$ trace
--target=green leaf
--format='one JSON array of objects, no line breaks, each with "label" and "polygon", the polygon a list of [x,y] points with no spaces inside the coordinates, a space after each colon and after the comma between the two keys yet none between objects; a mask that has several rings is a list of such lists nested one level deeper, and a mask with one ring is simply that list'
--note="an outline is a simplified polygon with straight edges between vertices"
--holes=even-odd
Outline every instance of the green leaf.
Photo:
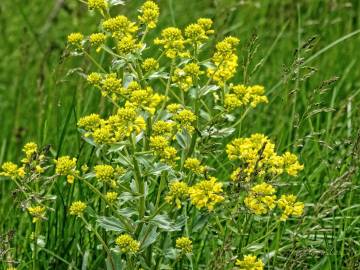
[{"label": "green leaf", "polygon": [[125,232],[125,229],[123,225],[119,220],[114,217],[111,217],[99,216],[96,221],[99,225],[99,226],[103,228],[107,231]]}]

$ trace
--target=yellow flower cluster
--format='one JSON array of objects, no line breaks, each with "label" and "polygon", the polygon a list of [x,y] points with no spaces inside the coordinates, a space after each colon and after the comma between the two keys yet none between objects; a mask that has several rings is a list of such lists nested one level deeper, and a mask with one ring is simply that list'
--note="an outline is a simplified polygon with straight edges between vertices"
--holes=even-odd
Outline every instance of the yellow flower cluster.
[{"label": "yellow flower cluster", "polygon": [[165,201],[170,204],[171,204],[175,201],[176,206],[179,210],[180,209],[182,204],[182,200],[186,199],[189,195],[188,191],[189,189],[188,185],[186,183],[178,181],[174,181],[169,184],[169,192],[165,198]]},{"label": "yellow flower cluster", "polygon": [[276,192],[275,188],[271,185],[266,183],[261,183],[252,187],[249,193],[245,199],[244,198],[244,202],[246,206],[249,210],[257,215],[267,214],[270,210],[274,209],[276,205],[276,197],[275,192]]},{"label": "yellow flower cluster", "polygon": [[98,47],[102,45],[105,41],[106,39],[106,35],[102,33],[94,33],[89,36],[89,41],[91,46]]},{"label": "yellow flower cluster", "polygon": [[84,202],[80,201],[77,201],[72,203],[69,210],[70,210],[70,215],[74,215],[78,216],[82,215],[87,206],[86,205]]},{"label": "yellow flower cluster", "polygon": [[147,58],[143,61],[142,66],[142,67],[146,73],[147,72],[153,71],[159,69],[159,65],[158,61],[154,58]]},{"label": "yellow flower cluster", "polygon": [[119,16],[105,20],[102,24],[103,29],[108,32],[112,33],[112,34],[115,38],[120,39],[125,36],[132,36],[138,29],[138,28],[135,23],[130,21],[126,16],[120,15]]},{"label": "yellow flower cluster", "polygon": [[155,153],[157,155],[161,158],[161,161],[170,165],[174,165],[175,161],[179,159],[179,157],[177,157],[177,150],[173,146],[169,146],[169,142],[167,138],[163,136],[155,135],[157,136],[151,136],[150,139],[150,147]]},{"label": "yellow flower cluster", "polygon": [[67,39],[69,44],[76,47],[80,47],[83,45],[81,44],[84,38],[84,35],[80,33],[76,32],[78,33],[72,33],[68,35]]},{"label": "yellow flower cluster", "polygon": [[241,260],[237,259],[235,263],[236,266],[239,266],[239,270],[263,270],[264,268],[264,264],[261,259],[257,259],[257,257],[252,255],[245,255],[243,259],[244,260]]},{"label": "yellow flower cluster", "polygon": [[203,174],[205,170],[205,167],[201,165],[201,161],[195,158],[188,158],[185,160],[184,167],[189,170],[196,174]]},{"label": "yellow flower cluster", "polygon": [[192,241],[187,237],[181,237],[176,239],[176,248],[178,248],[183,253],[188,254],[192,252]]},{"label": "yellow flower cluster", "polygon": [[101,11],[106,10],[108,6],[107,1],[105,0],[88,0],[88,6],[89,10],[98,9]]},{"label": "yellow flower cluster", "polygon": [[129,106],[129,105],[123,108],[119,108],[116,114],[112,115],[107,119],[102,119],[97,115],[92,114],[84,117],[79,120],[78,125],[80,127],[86,131],[85,136],[93,138],[95,143],[100,144],[105,144],[118,142],[130,136],[133,131],[138,134],[147,127],[144,118],[138,114],[137,110],[133,106]]},{"label": "yellow flower cluster", "polygon": [[186,38],[193,43],[200,45],[202,43],[207,40],[209,35],[213,34],[214,32],[211,28],[213,23],[211,19],[204,18],[200,18],[196,23],[191,24],[185,28],[185,29],[184,33]]},{"label": "yellow flower cluster", "polygon": [[56,166],[55,171],[57,175],[67,176],[67,181],[69,184],[73,184],[74,180],[74,176],[78,174],[78,172],[76,169],[76,165],[77,159],[75,158],[71,158],[68,156],[63,156],[61,157],[60,157],[56,160],[55,161]]},{"label": "yellow flower cluster", "polygon": [[275,146],[265,135],[259,134],[254,134],[247,138],[237,138],[227,145],[226,151],[230,160],[239,160],[247,166],[241,170],[244,176],[242,179],[236,178],[247,182],[251,180],[251,177],[256,175],[263,176],[267,173],[273,175],[279,175],[285,172],[292,176],[297,175],[298,172],[303,169],[303,165],[300,165],[295,155],[287,152],[281,156],[277,155],[275,151]]},{"label": "yellow flower cluster", "polygon": [[215,67],[208,68],[208,77],[215,81],[222,87],[227,81],[233,77],[236,72],[238,64],[238,57],[236,54],[236,47],[239,43],[239,39],[229,36],[224,39],[224,40],[217,43],[216,47],[216,51],[212,58],[213,63]]},{"label": "yellow flower cluster", "polygon": [[184,68],[176,68],[172,77],[172,81],[177,84],[178,87],[185,92],[186,92],[193,86],[195,81],[197,81],[199,77],[204,72],[200,71],[200,67],[198,64],[194,63],[189,63],[184,66]]},{"label": "yellow flower cluster", "polygon": [[39,206],[29,207],[26,209],[28,210],[30,215],[33,217],[32,222],[35,223],[44,219],[44,216],[46,209],[44,206],[37,205]]},{"label": "yellow flower cluster", "polygon": [[24,145],[22,151],[24,152],[25,156],[22,160],[22,163],[27,163],[31,162],[33,158],[32,159],[33,154],[35,154],[38,150],[38,146],[37,144],[33,142],[29,142]]},{"label": "yellow flower cluster", "polygon": [[25,176],[25,172],[24,167],[20,167],[20,168],[15,164],[11,162],[5,162],[4,164],[3,162],[1,169],[3,170],[0,172],[0,176],[10,177],[11,179],[15,180],[18,178],[22,178]]},{"label": "yellow flower cluster", "polygon": [[118,197],[118,193],[116,192],[107,192],[105,196],[106,200],[110,203],[114,203],[117,199]]},{"label": "yellow flower cluster", "polygon": [[159,120],[153,124],[152,130],[152,134],[155,136],[158,135],[163,136],[170,139],[174,136],[175,132],[174,127],[175,129],[175,123],[170,121]]},{"label": "yellow flower cluster", "polygon": [[[179,109],[181,110],[176,110],[173,114],[172,119],[177,122],[177,126],[179,130],[183,130],[182,129],[186,130],[190,133],[193,133],[195,129],[194,126],[194,122],[195,122],[197,118],[196,116],[191,110],[187,109]],[[169,108],[170,104],[167,108],[168,108],[169,112],[174,108]]]},{"label": "yellow flower cluster", "polygon": [[139,10],[139,11],[141,15],[138,16],[138,18],[140,22],[145,24],[149,29],[151,29],[155,28],[157,23],[160,12],[159,7],[155,2],[151,1],[146,1]]},{"label": "yellow flower cluster", "polygon": [[249,105],[254,108],[260,103],[268,103],[268,99],[264,94],[264,87],[259,85],[250,86],[240,85],[236,85],[231,88],[230,93],[225,95],[224,104],[225,108],[229,111],[231,111],[239,107],[245,106]]},{"label": "yellow flower cluster", "polygon": [[126,55],[132,53],[141,48],[141,43],[138,43],[138,42],[134,37],[129,35],[130,36],[125,36],[120,39],[119,40],[117,44],[117,50],[120,55]]},{"label": "yellow flower cluster", "polygon": [[277,202],[279,207],[282,211],[282,215],[279,219],[283,221],[288,220],[289,216],[293,216],[298,217],[302,215],[304,210],[304,203],[300,202],[297,201],[297,197],[295,195],[289,194],[291,195],[282,195],[278,202]]},{"label": "yellow flower cluster", "polygon": [[156,38],[153,42],[157,45],[161,45],[164,47],[165,51],[165,55],[169,58],[173,59],[177,57],[187,57],[189,56],[189,52],[185,50],[185,44],[186,42],[184,38],[180,29],[175,27],[169,27],[161,31],[161,38]]},{"label": "yellow flower cluster", "polygon": [[123,234],[119,236],[118,236],[115,241],[116,245],[120,247],[121,252],[126,253],[134,253],[138,252],[140,247],[140,243],[132,238],[129,234]]},{"label": "yellow flower cluster", "polygon": [[104,165],[96,165],[94,168],[96,178],[102,182],[110,182],[114,179],[115,175],[115,171],[113,167],[110,165],[102,164]]},{"label": "yellow flower cluster", "polygon": [[203,180],[193,186],[189,188],[189,193],[192,204],[193,204],[199,209],[206,207],[209,211],[213,210],[215,205],[218,203],[222,202],[224,199],[224,197],[218,194],[222,192],[222,184],[217,182],[217,179],[211,176],[209,180]]}]

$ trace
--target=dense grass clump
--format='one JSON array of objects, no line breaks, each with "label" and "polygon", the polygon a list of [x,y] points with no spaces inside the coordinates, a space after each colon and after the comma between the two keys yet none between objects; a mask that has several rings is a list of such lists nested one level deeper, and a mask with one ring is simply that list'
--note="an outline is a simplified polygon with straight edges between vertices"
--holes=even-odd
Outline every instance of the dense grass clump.
[{"label": "dense grass clump", "polygon": [[1,195],[0,200],[0,269],[360,269],[359,239],[359,170],[360,136],[358,48],[360,44],[360,4],[356,1],[228,1],[107,1],[103,0],[75,1],[55,1],[51,4],[38,0],[27,3],[5,0],[0,3],[2,45],[0,51],[2,57],[0,79],[0,108],[2,128],[0,132]]}]

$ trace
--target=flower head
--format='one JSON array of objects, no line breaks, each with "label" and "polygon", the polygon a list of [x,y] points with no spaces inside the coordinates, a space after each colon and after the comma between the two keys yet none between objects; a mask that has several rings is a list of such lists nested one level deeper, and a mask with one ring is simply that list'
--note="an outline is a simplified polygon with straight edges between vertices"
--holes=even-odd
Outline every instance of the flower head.
[{"label": "flower head", "polygon": [[277,203],[279,207],[282,211],[282,215],[280,219],[281,221],[285,221],[290,217],[288,216],[293,216],[298,217],[302,215],[304,210],[304,203],[300,202],[297,201],[297,197],[295,195],[289,194],[291,195],[282,195],[280,199],[279,199]]},{"label": "flower head", "polygon": [[199,209],[206,207],[209,211],[213,210],[215,205],[220,202],[224,201],[224,197],[219,194],[222,192],[222,184],[217,182],[217,179],[211,176],[209,180],[203,180],[191,187],[189,189],[190,198],[192,203],[193,204]]},{"label": "flower head", "polygon": [[72,203],[69,210],[70,210],[70,215],[75,215],[79,216],[82,215],[87,206],[86,205],[84,202],[80,201],[77,201]]},{"label": "flower head", "polygon": [[159,64],[157,60],[153,58],[146,58],[142,64],[142,68],[143,68],[145,72],[154,71],[152,70],[157,70],[159,68]]},{"label": "flower head", "polygon": [[264,265],[262,261],[261,260],[256,258],[256,256],[250,255],[245,255],[243,259],[244,260],[241,260],[237,259],[235,263],[236,266],[239,266],[239,270],[263,270]]},{"label": "flower head", "polygon": [[98,9],[102,11],[107,9],[108,5],[106,0],[88,0],[88,6],[89,10]]},{"label": "flower head", "polygon": [[118,245],[120,249],[123,253],[135,253],[139,251],[140,247],[140,243],[132,238],[129,234],[123,234],[118,237],[117,237],[115,241],[116,245]]},{"label": "flower head", "polygon": [[20,167],[20,168],[15,164],[11,162],[4,162],[1,167],[2,171],[0,172],[0,176],[10,177],[12,179],[22,178],[25,176],[25,172],[23,167]]},{"label": "flower head", "polygon": [[71,158],[68,156],[64,156],[60,157],[56,160],[55,161],[56,166],[55,170],[56,174],[65,176],[68,175],[74,175],[76,172],[76,165],[77,159],[75,158]]},{"label": "flower head", "polygon": [[174,181],[169,184],[169,191],[166,197],[165,196],[165,201],[170,204],[172,204],[175,200],[176,206],[179,210],[181,208],[182,200],[187,198],[189,195],[188,191],[189,189],[188,185],[184,182],[176,181]]},{"label": "flower head", "polygon": [[274,209],[276,205],[276,197],[275,192],[276,192],[275,188],[271,185],[266,183],[261,183],[252,187],[249,193],[245,199],[244,198],[244,202],[247,208],[253,213],[257,215],[267,214],[270,210]]},{"label": "flower head", "polygon": [[116,192],[107,192],[105,196],[106,200],[110,203],[114,203],[117,199],[118,197],[118,193]]},{"label": "flower head", "polygon": [[176,239],[176,248],[180,249],[182,253],[186,253],[187,254],[192,252],[192,241],[187,237],[181,237]]},{"label": "flower head", "polygon": [[114,168],[110,165],[102,164],[104,165],[96,165],[94,168],[95,174],[97,179],[103,182],[110,182],[114,179],[115,173],[115,172]]},{"label": "flower head", "polygon": [[77,47],[81,47],[81,43],[84,38],[83,34],[79,33],[72,33],[68,35],[67,39],[69,44],[74,46]]},{"label": "flower head", "polygon": [[149,29],[155,28],[157,23],[160,12],[159,7],[155,2],[151,1],[146,1],[141,7],[139,10],[140,14],[138,17],[139,20],[146,25]]},{"label": "flower head", "polygon": [[169,58],[173,59],[177,57],[185,57],[189,56],[189,54],[185,49],[185,40],[180,29],[173,27],[168,27],[161,32],[161,38],[156,38],[154,41],[155,44],[164,46],[165,51],[165,55]]},{"label": "flower head", "polygon": [[30,212],[29,213],[33,218],[32,222],[35,223],[44,219],[44,216],[46,209],[44,206],[37,205],[39,206],[29,207],[26,209]]},{"label": "flower head", "polygon": [[185,160],[184,167],[189,170],[196,174],[203,174],[205,170],[205,167],[201,165],[201,161],[195,158],[189,158]]},{"label": "flower head", "polygon": [[94,33],[92,34],[91,34],[89,38],[89,43],[90,41],[91,46],[98,47],[104,43],[106,39],[106,35],[102,33]]}]

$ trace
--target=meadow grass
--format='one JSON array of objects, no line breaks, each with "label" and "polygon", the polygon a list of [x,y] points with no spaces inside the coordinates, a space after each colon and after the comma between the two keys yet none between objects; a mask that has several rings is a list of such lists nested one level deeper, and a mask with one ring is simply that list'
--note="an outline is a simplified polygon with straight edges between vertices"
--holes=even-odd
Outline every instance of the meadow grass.
[{"label": "meadow grass", "polygon": [[[216,34],[211,41],[212,46],[226,35],[240,36],[239,69],[234,82],[265,85],[270,104],[251,110],[236,127],[235,137],[245,137],[255,133],[265,133],[275,142],[279,152],[290,150],[298,155],[305,168],[298,177],[286,179],[283,189],[298,195],[305,204],[305,217],[291,225],[285,223],[273,228],[262,226],[256,218],[243,225],[252,233],[243,234],[236,228],[224,228],[237,232],[245,252],[263,251],[264,256],[269,258],[264,269],[360,269],[360,209],[359,191],[360,117],[359,49],[360,41],[360,3],[356,1],[294,1],[290,0],[260,1],[236,1],[228,0],[180,1],[160,1],[161,14],[160,22],[152,36],[157,36],[162,28],[171,24],[182,28],[200,17],[212,17]],[[35,0],[29,2],[5,0],[0,2],[0,71],[0,164],[7,160],[17,161],[22,145],[31,139],[42,145],[51,144],[53,157],[69,154],[91,165],[94,159],[92,149],[84,145],[76,126],[79,117],[95,112],[111,112],[97,92],[94,92],[78,74],[95,71],[85,58],[71,57],[65,53],[66,37],[69,33],[77,31],[88,33],[95,31],[97,24],[96,16],[89,16],[86,5],[76,1],[49,1]],[[38,269],[104,269],[105,254],[99,249],[99,244],[82,226],[76,226],[75,221],[66,214],[74,196],[85,198],[93,193],[89,190],[76,190],[55,184],[56,203],[47,215],[45,244],[38,256]],[[11,191],[15,188],[9,180],[1,179],[0,216],[0,250],[2,269],[7,269],[6,259],[9,248],[14,260],[23,262],[20,269],[31,269],[32,258],[31,243],[31,218],[22,210]],[[210,261],[215,269],[223,269],[229,259],[226,239],[221,243],[205,236],[201,261]],[[217,178],[228,177],[226,154],[213,156],[207,163],[218,169]],[[129,1],[128,5],[117,7],[118,12],[134,15],[141,1]],[[215,253],[211,252],[218,246],[223,247]],[[102,61],[101,55],[96,59]]]}]

